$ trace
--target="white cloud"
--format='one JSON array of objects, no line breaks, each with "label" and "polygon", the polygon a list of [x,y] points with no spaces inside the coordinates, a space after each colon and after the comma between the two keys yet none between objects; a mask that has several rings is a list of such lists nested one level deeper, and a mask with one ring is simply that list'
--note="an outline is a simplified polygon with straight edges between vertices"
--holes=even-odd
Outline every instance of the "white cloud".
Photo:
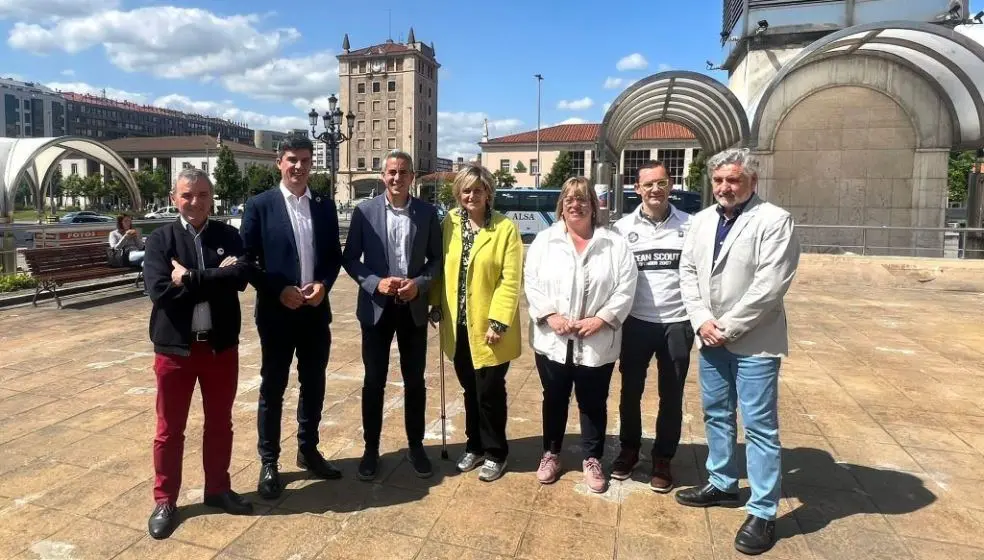
[{"label": "white cloud", "polygon": [[606,89],[616,89],[621,87],[625,84],[625,79],[612,77],[607,77],[604,83],[603,87]]},{"label": "white cloud", "polygon": [[638,53],[634,53],[620,59],[616,64],[616,69],[620,71],[633,70],[640,70],[648,68],[648,62],[642,54]]},{"label": "white cloud", "polygon": [[121,0],[0,0],[0,19],[37,20],[53,20],[64,17],[82,16],[88,14],[111,10],[119,7]]},{"label": "white cloud", "polygon": [[338,63],[334,53],[330,51],[323,51],[305,57],[281,58],[271,60],[259,66],[248,69],[241,73],[224,77],[221,82],[229,91],[245,94],[258,99],[275,100],[292,100],[295,106],[304,110],[309,110],[315,97],[323,97],[326,101],[328,94],[339,91]]},{"label": "white cloud", "polygon": [[51,82],[44,84],[48,87],[58,91],[92,95],[102,97],[105,89],[105,97],[115,100],[121,100],[141,104],[146,104],[150,101],[148,94],[130,92],[110,87],[103,88],[95,86],[82,82]]},{"label": "white cloud", "polygon": [[558,102],[557,108],[561,110],[581,110],[589,108],[594,104],[593,100],[588,97],[583,97],[585,98],[570,101],[564,100]]},{"label": "white cloud", "polygon": [[60,74],[67,77],[71,77],[75,76],[75,71],[72,69],[66,69],[60,72]]},{"label": "white cloud", "polygon": [[612,104],[612,102],[607,102],[603,104],[602,109],[603,114],[608,112]]},{"label": "white cloud", "polygon": [[658,72],[663,72],[673,70],[673,68],[671,65],[664,63],[660,63],[657,68]]},{"label": "white cloud", "polygon": [[0,74],[0,78],[3,78],[15,81],[25,82],[29,81],[22,76],[18,74],[9,73],[7,74]]},{"label": "white cloud", "polygon": [[209,78],[243,72],[268,61],[286,44],[296,40],[301,34],[295,29],[258,30],[255,25],[261,17],[255,15],[219,16],[203,9],[156,6],[125,11],[111,10],[86,16],[62,19],[47,26],[17,22],[10,32],[7,43],[10,47],[42,55],[57,50],[74,53],[99,45],[103,46],[107,56],[114,65],[128,72],[148,72],[166,78]]},{"label": "white cloud", "polygon": [[582,124],[589,122],[582,118],[578,117],[572,117],[557,123],[553,126],[563,125]]},{"label": "white cloud", "polygon": [[305,129],[309,127],[306,115],[273,116],[251,111],[240,109],[234,105],[232,101],[226,100],[217,102],[192,100],[186,96],[178,94],[170,94],[156,99],[151,103],[155,106],[219,117],[231,120],[245,122],[252,128],[284,131],[295,128]]},{"label": "white cloud", "polygon": [[[482,138],[484,132],[483,128],[485,119],[489,118],[487,114],[482,112],[438,112],[438,151],[440,156],[454,159],[460,156],[468,160],[480,152],[478,143]],[[511,118],[504,119],[488,119],[489,137],[498,137],[517,132],[523,123],[519,119]]]},{"label": "white cloud", "polygon": [[975,24],[973,25],[961,25],[956,27],[955,30],[984,45],[984,26]]}]

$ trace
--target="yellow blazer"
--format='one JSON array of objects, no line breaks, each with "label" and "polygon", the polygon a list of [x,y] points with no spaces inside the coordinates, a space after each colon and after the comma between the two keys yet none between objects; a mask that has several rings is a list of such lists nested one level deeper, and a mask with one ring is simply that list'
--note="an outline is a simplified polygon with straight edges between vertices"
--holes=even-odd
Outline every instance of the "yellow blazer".
[{"label": "yellow blazer", "polygon": [[[469,257],[466,297],[467,328],[473,365],[477,369],[501,364],[519,357],[521,353],[521,331],[519,301],[523,262],[523,246],[519,232],[514,223],[499,212],[493,212],[490,222],[477,233]],[[447,216],[442,223],[444,261],[444,270],[439,284],[430,290],[430,304],[440,306],[442,317],[440,332],[445,354],[452,360],[455,350],[458,314],[458,286],[462,249],[461,218],[455,208]],[[497,343],[490,345],[484,342],[491,318],[509,327]]]}]

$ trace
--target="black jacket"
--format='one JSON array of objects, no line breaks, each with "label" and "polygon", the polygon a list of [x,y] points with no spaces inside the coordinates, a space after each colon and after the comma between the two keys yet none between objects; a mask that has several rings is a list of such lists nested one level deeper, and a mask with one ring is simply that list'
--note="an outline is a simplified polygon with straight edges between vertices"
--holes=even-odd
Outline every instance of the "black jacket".
[{"label": "black jacket", "polygon": [[[201,234],[205,271],[198,270],[197,253],[193,234],[185,229],[179,217],[172,223],[154,230],[147,240],[144,261],[144,277],[147,290],[153,303],[149,329],[155,352],[188,356],[192,339],[191,328],[194,307],[197,303],[207,301],[210,305],[212,329],[209,335],[209,343],[216,352],[238,345],[241,326],[241,314],[238,292],[244,291],[248,281],[249,265],[243,257],[244,253],[241,237],[234,227],[211,219]],[[190,279],[178,287],[173,284],[171,274],[174,268],[170,259],[174,259],[190,271]],[[239,263],[218,269],[223,259],[229,256],[239,257]]]}]

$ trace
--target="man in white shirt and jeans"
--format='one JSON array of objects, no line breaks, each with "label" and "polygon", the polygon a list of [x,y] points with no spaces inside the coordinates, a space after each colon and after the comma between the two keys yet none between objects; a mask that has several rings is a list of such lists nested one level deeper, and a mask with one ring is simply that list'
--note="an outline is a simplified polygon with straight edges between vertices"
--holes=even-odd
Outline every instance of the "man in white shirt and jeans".
[{"label": "man in white shirt and jeans", "polygon": [[638,209],[618,220],[614,226],[627,242],[635,257],[639,275],[632,310],[623,327],[620,360],[622,380],[620,407],[620,432],[621,452],[612,465],[612,478],[623,480],[628,479],[638,464],[641,445],[641,402],[650,361],[655,354],[657,360],[659,407],[656,423],[656,436],[652,451],[651,490],[662,493],[669,492],[673,486],[670,464],[678,446],[681,434],[683,394],[694,336],[680,290],[679,266],[681,253],[691,217],[668,203],[672,186],[665,164],[650,160],[639,168],[635,189],[641,199]]}]

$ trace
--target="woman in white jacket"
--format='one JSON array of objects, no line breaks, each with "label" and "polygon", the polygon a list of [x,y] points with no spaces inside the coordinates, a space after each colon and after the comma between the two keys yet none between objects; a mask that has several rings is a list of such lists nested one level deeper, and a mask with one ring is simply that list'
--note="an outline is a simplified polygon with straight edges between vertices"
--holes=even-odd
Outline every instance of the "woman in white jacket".
[{"label": "woman in white jacket", "polygon": [[564,182],[556,210],[557,222],[539,233],[529,249],[524,275],[525,292],[528,300],[535,360],[544,392],[543,415],[544,453],[537,472],[538,480],[545,485],[557,481],[561,470],[559,457],[565,432],[572,388],[578,401],[584,459],[582,465],[587,486],[594,492],[604,492],[608,483],[601,466],[607,420],[607,401],[610,382],[621,343],[621,326],[632,306],[636,285],[637,268],[632,253],[620,235],[602,226],[597,197],[591,184],[584,177],[574,177]]}]

